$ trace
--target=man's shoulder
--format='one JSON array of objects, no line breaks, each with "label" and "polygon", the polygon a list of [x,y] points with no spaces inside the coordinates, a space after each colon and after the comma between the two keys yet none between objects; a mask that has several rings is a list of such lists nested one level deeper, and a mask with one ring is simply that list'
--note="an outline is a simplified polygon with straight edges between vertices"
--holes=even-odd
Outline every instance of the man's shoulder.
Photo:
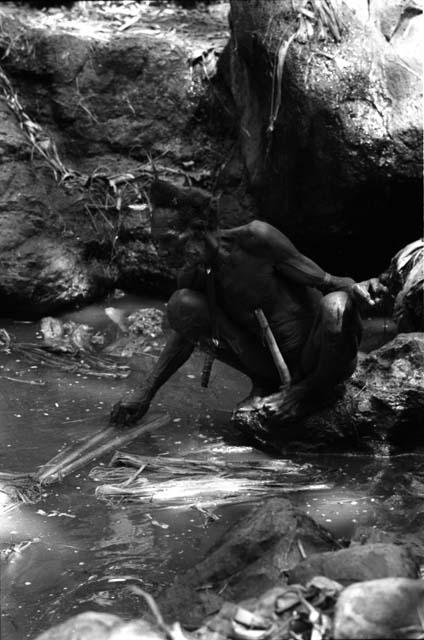
[{"label": "man's shoulder", "polygon": [[263,220],[255,219],[234,230],[240,241],[246,248],[251,248],[262,247],[267,245],[274,234],[278,232],[276,228]]}]

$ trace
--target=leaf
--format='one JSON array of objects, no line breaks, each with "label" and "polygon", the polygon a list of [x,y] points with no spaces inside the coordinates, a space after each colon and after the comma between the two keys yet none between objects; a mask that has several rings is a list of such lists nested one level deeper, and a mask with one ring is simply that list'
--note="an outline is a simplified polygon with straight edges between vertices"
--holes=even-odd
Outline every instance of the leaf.
[{"label": "leaf", "polygon": [[278,596],[275,602],[275,611],[277,614],[281,614],[288,610],[292,608],[301,602],[301,597],[300,599],[299,594],[292,590],[289,590],[280,596]]}]

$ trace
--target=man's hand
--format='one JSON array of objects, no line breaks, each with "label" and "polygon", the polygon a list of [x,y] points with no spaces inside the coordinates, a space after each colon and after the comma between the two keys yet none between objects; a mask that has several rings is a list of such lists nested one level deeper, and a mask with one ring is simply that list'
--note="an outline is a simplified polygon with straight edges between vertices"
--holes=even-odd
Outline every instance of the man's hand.
[{"label": "man's hand", "polygon": [[380,303],[388,293],[388,288],[384,285],[381,282],[378,278],[373,278],[353,285],[351,290],[354,297],[358,302],[365,302],[370,306],[374,306]]},{"label": "man's hand", "polygon": [[150,400],[147,396],[142,396],[136,400],[126,401],[122,400],[116,403],[113,407],[110,416],[110,423],[119,427],[123,427],[130,426],[142,418],[148,411],[150,404]]}]

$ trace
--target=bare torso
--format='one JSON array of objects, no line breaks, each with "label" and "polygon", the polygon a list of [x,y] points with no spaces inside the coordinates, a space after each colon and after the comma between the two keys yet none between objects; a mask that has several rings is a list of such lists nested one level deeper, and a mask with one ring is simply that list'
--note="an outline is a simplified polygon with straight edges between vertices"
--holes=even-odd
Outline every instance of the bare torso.
[{"label": "bare torso", "polygon": [[234,323],[259,336],[260,332],[254,309],[261,308],[265,314],[272,329],[283,355],[296,355],[303,346],[310,332],[321,295],[316,289],[291,282],[278,272],[278,265],[267,254],[263,255],[255,250],[254,239],[250,238],[246,243],[245,226],[218,233],[219,246],[214,265],[215,283],[218,303]]}]

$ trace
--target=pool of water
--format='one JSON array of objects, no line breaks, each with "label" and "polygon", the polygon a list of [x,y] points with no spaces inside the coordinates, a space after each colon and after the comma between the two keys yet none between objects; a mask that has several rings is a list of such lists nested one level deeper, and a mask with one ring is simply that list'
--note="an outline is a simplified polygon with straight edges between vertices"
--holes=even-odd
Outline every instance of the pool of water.
[{"label": "pool of water", "polygon": [[[176,574],[193,565],[228,526],[246,512],[251,505],[247,503],[218,506],[215,511],[216,519],[207,523],[202,513],[190,507],[151,509],[135,504],[103,503],[94,496],[96,485],[87,475],[96,463],[47,488],[40,503],[21,506],[0,516],[0,544],[3,549],[16,549],[3,559],[1,577],[2,615],[1,639],[6,640],[33,638],[41,631],[73,614],[87,610],[107,611],[129,618],[138,615],[140,603],[116,582],[109,581],[124,576],[135,576],[144,589],[155,595],[163,587],[170,584]],[[0,353],[0,471],[33,472],[69,443],[106,426],[111,406],[127,391],[136,387],[152,364],[149,354],[130,360],[135,371],[125,380],[104,380],[27,363],[12,353]],[[195,353],[190,361],[159,391],[151,410],[170,413],[170,422],[157,431],[139,438],[126,449],[134,453],[159,456],[192,456],[228,460],[267,460],[271,455],[254,449],[230,425],[231,410],[250,391],[248,378],[215,361],[209,388],[203,390],[199,384],[203,357]],[[375,479],[398,469],[409,471],[419,467],[421,457],[414,456],[393,460],[346,456],[311,457],[287,460],[287,481],[289,485],[293,465],[297,465],[297,483],[292,492],[281,491],[341,538],[349,538],[360,523],[372,524],[378,521],[380,503],[388,498],[379,494]],[[164,308],[161,302],[125,296],[67,314],[63,318],[86,323],[111,336],[116,328],[103,310],[109,306],[119,307],[128,313],[143,306]],[[39,323],[3,320],[0,324],[20,342],[40,340]],[[17,383],[18,378],[43,384]],[[305,478],[304,489],[298,490],[303,473]]]}]

